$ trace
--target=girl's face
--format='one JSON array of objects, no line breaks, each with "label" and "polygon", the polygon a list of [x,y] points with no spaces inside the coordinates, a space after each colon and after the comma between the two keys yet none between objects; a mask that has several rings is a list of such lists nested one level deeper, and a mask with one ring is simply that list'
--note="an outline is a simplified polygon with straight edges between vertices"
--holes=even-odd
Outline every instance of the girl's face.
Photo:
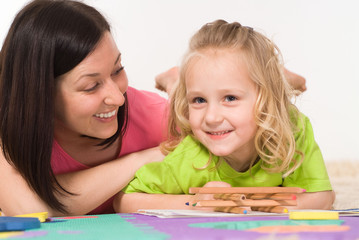
[{"label": "girl's face", "polygon": [[119,107],[123,105],[125,101],[124,95],[128,86],[128,79],[121,63],[121,55],[110,33],[105,33],[95,50],[73,69],[67,73],[59,77],[57,85],[56,98],[56,113],[55,130],[62,133],[71,134],[74,136],[80,136],[84,135],[101,139],[105,139],[114,135],[118,127],[117,114]]},{"label": "girl's face", "polygon": [[254,108],[257,97],[256,86],[250,78],[246,64],[240,56],[240,52],[228,50],[205,50],[200,56],[192,59],[185,77],[186,81],[187,94],[187,98],[189,106],[189,122],[192,130],[196,138],[210,150],[214,155],[237,159],[245,157],[252,158],[255,153],[254,138],[257,128],[254,118]]}]

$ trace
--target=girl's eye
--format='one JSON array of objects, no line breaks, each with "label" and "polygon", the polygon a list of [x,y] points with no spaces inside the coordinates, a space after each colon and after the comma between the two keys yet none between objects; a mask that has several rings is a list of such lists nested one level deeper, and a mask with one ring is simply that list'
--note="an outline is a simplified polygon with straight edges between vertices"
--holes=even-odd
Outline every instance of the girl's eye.
[{"label": "girl's eye", "polygon": [[200,97],[197,97],[193,99],[193,103],[199,103],[197,104],[204,103],[207,101],[205,99]]},{"label": "girl's eye", "polygon": [[84,91],[87,92],[91,92],[95,90],[96,90],[99,85],[99,84],[97,81],[93,86],[85,89]]},{"label": "girl's eye", "polygon": [[226,102],[229,102],[237,100],[238,99],[234,96],[228,95],[230,96],[226,96],[225,99]]},{"label": "girl's eye", "polygon": [[120,68],[115,71],[112,75],[113,76],[115,76],[119,74],[124,68],[124,66],[121,66]]}]

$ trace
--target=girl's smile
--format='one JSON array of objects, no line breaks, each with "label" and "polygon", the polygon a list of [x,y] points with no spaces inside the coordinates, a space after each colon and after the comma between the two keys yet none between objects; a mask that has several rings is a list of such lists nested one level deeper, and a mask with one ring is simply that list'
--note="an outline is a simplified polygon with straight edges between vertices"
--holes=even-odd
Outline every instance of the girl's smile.
[{"label": "girl's smile", "polygon": [[257,98],[257,91],[254,82],[250,79],[246,63],[239,57],[241,53],[226,49],[205,49],[192,59],[191,66],[188,70],[185,77],[186,81],[187,98],[189,109],[189,122],[193,133],[197,139],[209,149],[209,151],[218,156],[227,157],[243,162],[253,158],[256,154],[254,143],[254,137],[257,130],[257,126],[254,119],[254,108]]},{"label": "girl's smile", "polygon": [[233,133],[233,130],[227,130],[225,131],[220,131],[212,132],[208,131],[207,133],[209,136],[211,138],[215,140],[218,140],[226,138],[232,131]]}]

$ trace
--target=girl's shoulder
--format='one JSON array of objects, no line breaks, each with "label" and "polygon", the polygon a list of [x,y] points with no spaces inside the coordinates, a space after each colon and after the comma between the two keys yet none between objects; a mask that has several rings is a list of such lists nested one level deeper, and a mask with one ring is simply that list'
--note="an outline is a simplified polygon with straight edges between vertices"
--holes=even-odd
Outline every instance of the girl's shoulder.
[{"label": "girl's shoulder", "polygon": [[208,161],[211,158],[216,162],[217,160],[218,162],[218,157],[213,155],[211,157],[210,154],[207,148],[194,138],[189,135],[184,138],[172,152],[168,154],[167,158],[166,156],[167,161],[174,162],[172,161],[177,161],[181,162],[186,161],[190,162],[192,167],[192,165],[199,168],[204,166]]},{"label": "girl's shoulder", "polygon": [[289,113],[290,119],[293,125],[294,131],[296,133],[295,135],[301,132],[309,130],[308,127],[311,129],[311,124],[309,118],[305,114],[301,112],[294,106],[290,109]]}]

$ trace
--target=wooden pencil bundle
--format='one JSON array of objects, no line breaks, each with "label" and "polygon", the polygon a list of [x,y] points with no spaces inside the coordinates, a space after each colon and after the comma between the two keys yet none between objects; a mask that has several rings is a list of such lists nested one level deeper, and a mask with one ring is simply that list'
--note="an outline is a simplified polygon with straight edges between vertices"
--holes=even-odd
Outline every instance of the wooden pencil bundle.
[{"label": "wooden pencil bundle", "polygon": [[205,187],[201,188],[190,188],[189,193],[198,193],[213,194],[215,200],[201,200],[192,206],[205,207],[215,207],[214,210],[223,212],[242,213],[247,212],[249,208],[256,211],[279,213],[288,213],[286,206],[293,206],[297,205],[296,194],[305,192],[305,189],[294,187]]}]

